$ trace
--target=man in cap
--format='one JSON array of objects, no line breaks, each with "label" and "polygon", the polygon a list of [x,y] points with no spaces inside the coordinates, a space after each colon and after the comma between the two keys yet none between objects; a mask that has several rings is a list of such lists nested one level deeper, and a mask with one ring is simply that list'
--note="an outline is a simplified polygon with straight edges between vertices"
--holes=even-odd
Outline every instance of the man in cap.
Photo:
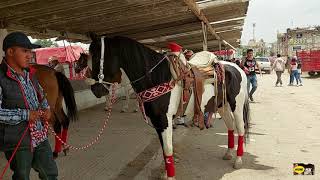
[{"label": "man in cap", "polygon": [[65,74],[64,68],[62,64],[60,62],[59,64],[58,57],[54,56],[51,56],[48,60],[49,66],[54,69],[58,72],[62,72],[60,73]]},{"label": "man in cap", "polygon": [[13,172],[12,180],[29,180],[29,177],[31,168],[35,169],[39,174],[40,179],[52,180],[56,180],[58,175],[57,165],[53,159],[52,151],[49,143],[45,129],[43,124],[50,119],[50,108],[42,89],[35,75],[35,69],[29,66],[29,62],[32,56],[31,50],[40,46],[32,44],[26,35],[20,32],[13,32],[6,36],[3,43],[3,49],[5,56],[0,66],[0,151],[3,151],[7,160],[13,158],[11,162],[10,167]]}]

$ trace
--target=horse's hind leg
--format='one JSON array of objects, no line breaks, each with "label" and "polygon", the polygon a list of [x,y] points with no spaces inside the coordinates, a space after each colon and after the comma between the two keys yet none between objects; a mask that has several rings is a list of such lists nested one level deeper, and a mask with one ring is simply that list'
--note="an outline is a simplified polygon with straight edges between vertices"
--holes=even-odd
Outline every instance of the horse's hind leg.
[{"label": "horse's hind leg", "polygon": [[224,160],[231,160],[233,156],[232,153],[232,152],[234,148],[234,124],[233,120],[234,118],[229,104],[226,104],[224,108],[224,110],[221,108],[218,109],[218,111],[222,118],[225,122],[226,126],[228,130],[228,147],[227,151],[223,157]]},{"label": "horse's hind leg", "polygon": [[[62,139],[63,142],[67,143],[68,133],[68,129],[70,121],[70,120],[63,112],[63,116],[64,118],[62,122],[62,127],[63,127],[61,135]],[[67,147],[64,143],[63,148],[63,150],[65,157],[69,151],[69,147]]]},{"label": "horse's hind leg", "polygon": [[61,152],[62,147],[62,143],[58,138],[59,137],[61,140],[61,124],[57,118],[56,119],[54,123],[54,131],[56,134],[58,137],[57,137],[55,135],[55,146],[53,154],[54,159],[55,158],[57,158],[59,153]]}]

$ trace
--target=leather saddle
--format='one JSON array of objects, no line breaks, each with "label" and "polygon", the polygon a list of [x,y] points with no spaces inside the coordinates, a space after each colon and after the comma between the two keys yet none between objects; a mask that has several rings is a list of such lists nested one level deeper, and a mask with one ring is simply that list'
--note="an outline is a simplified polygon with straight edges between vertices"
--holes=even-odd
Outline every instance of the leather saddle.
[{"label": "leather saddle", "polygon": [[176,80],[180,81],[183,88],[183,93],[180,104],[178,109],[177,116],[181,116],[184,114],[186,106],[185,106],[189,101],[191,96],[192,90],[194,94],[194,119],[193,117],[194,124],[198,126],[201,130],[205,128],[204,121],[204,115],[201,109],[202,96],[204,91],[204,84],[211,84],[215,82],[214,73],[215,75],[214,63],[218,63],[216,56],[212,53],[207,51],[203,51],[197,53],[193,55],[186,65],[175,55],[169,57],[171,64],[171,69],[175,72],[171,72],[176,75]]}]

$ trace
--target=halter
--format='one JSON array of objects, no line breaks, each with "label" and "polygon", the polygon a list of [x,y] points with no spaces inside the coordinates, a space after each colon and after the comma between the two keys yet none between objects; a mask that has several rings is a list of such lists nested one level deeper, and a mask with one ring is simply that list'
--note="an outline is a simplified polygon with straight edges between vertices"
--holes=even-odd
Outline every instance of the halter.
[{"label": "halter", "polygon": [[98,75],[99,83],[102,83],[104,78],[103,70],[104,66],[104,55],[105,47],[104,40],[105,36],[102,36],[101,39],[101,51],[100,66],[100,71]]}]

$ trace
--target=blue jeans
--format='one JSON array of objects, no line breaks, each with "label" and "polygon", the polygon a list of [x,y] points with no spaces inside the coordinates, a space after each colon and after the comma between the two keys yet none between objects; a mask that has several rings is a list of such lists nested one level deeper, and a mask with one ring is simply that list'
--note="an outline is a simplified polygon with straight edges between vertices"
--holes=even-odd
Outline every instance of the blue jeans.
[{"label": "blue jeans", "polygon": [[[247,87],[249,95],[249,97],[252,97],[253,93],[256,91],[257,87],[257,78],[256,74],[252,75],[247,75]],[[250,83],[252,86],[251,92],[250,89]]]},{"label": "blue jeans", "polygon": [[[35,171],[39,173],[39,178],[42,180],[57,180],[58,172],[57,166],[55,161],[53,159],[52,151],[49,143],[48,140],[46,140],[36,147],[32,153],[30,149],[18,149],[10,165],[10,167],[13,172],[12,180],[28,180],[30,179],[29,175],[30,175],[31,168],[35,169]],[[7,151],[6,150],[5,155],[8,161],[12,155],[13,151]]]},{"label": "blue jeans", "polygon": [[[293,84],[294,79],[296,80],[297,86],[299,84],[298,80],[300,75],[298,72],[298,70],[293,70],[290,75],[290,84]],[[301,78],[300,81],[301,83]]]}]

